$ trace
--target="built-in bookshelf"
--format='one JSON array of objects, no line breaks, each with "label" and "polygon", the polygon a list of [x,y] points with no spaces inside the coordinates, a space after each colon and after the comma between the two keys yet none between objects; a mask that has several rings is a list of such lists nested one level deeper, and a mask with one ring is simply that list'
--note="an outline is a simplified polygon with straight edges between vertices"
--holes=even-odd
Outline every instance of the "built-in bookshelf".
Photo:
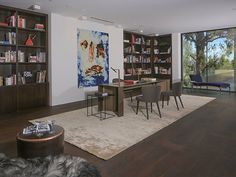
[{"label": "built-in bookshelf", "polygon": [[152,69],[151,56],[152,52],[151,45],[151,37],[143,35],[128,32],[124,32],[124,79],[138,79],[142,76],[151,77],[152,73]]},{"label": "built-in bookshelf", "polygon": [[155,37],[153,37],[153,71],[154,77],[164,79],[170,79],[171,82],[172,74],[172,39],[171,34],[167,34],[169,35],[162,35]]},{"label": "built-in bookshelf", "polygon": [[17,111],[25,108],[48,105],[48,63],[47,56],[48,58],[48,45],[47,41],[48,37],[47,28],[47,15],[30,11],[14,8],[4,6],[0,6],[0,97],[1,95],[0,104],[0,112],[8,112]]},{"label": "built-in bookshelf", "polygon": [[161,79],[170,79],[170,83],[172,78],[172,41],[171,34],[166,35],[154,36],[148,36],[129,32],[125,31],[124,34],[124,79],[135,79],[133,80],[139,79],[142,77],[153,77]]}]

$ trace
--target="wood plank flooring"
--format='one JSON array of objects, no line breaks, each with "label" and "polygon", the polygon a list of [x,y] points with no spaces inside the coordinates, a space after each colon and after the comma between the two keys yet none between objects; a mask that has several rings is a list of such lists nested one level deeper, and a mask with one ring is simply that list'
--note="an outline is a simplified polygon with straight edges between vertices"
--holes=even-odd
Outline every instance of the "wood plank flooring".
[{"label": "wood plank flooring", "polygon": [[[236,177],[236,95],[233,93],[230,94],[226,93],[198,91],[192,93],[198,95],[210,95],[218,98],[174,123],[133,146],[109,160],[105,161],[98,158],[72,145],[65,143],[65,153],[79,156],[86,159],[97,167],[100,171],[103,177]],[[66,105],[33,109],[18,113],[10,114],[0,115],[0,151],[11,157],[16,157],[16,140],[15,142],[16,133],[28,124],[28,120],[76,109],[81,106],[73,103]],[[186,92],[190,92],[188,89]]]}]

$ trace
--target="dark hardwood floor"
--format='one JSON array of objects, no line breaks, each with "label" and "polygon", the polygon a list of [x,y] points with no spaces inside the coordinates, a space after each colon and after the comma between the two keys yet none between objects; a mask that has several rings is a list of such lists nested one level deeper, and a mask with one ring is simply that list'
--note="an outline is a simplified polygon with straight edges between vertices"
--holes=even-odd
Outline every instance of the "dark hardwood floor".
[{"label": "dark hardwood floor", "polygon": [[[65,143],[65,153],[79,156],[86,159],[93,164],[100,170],[103,177],[236,177],[236,94],[232,93],[225,93],[219,94],[219,92],[194,91],[192,94],[199,95],[206,95],[216,97],[217,99],[200,108],[174,123],[133,146],[107,161],[102,160],[72,145]],[[41,108],[33,109],[18,113],[1,115],[0,118],[0,151],[11,157],[16,157],[16,133],[28,124],[27,121],[33,119],[76,109],[81,105],[73,104],[54,107]],[[190,89],[184,92],[189,93]]]}]

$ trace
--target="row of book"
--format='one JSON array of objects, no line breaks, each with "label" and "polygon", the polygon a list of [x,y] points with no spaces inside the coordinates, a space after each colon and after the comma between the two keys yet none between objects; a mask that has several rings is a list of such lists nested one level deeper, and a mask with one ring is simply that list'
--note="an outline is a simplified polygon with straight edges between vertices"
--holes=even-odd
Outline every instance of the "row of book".
[{"label": "row of book", "polygon": [[40,70],[42,71],[38,71],[35,73],[31,71],[25,71],[22,73],[18,73],[18,84],[22,84],[35,83],[35,82],[38,83],[42,83],[46,82],[46,70]]},{"label": "row of book", "polygon": [[167,51],[159,51],[159,49],[154,49],[154,54],[170,54],[171,52],[171,48],[168,48]]},{"label": "row of book", "polygon": [[0,55],[0,63],[9,62],[16,62],[16,51],[15,51],[7,50],[9,51],[1,52]]},{"label": "row of book", "polygon": [[130,69],[125,69],[124,74],[125,72],[125,76],[138,75],[147,74],[151,74],[152,73],[152,69],[150,68],[142,69],[144,68],[128,68]]},{"label": "row of book", "polygon": [[154,59],[154,63],[171,63],[171,57],[165,58],[158,58],[157,55]]},{"label": "row of book", "polygon": [[[25,58],[25,53],[19,50],[18,53],[18,62],[35,62],[42,63],[46,62],[46,53],[44,52],[36,52],[36,55],[29,55],[27,61]],[[0,63],[11,62],[16,62],[16,51],[15,51],[7,50],[9,51],[1,52],[0,55]]]},{"label": "row of book", "polygon": [[[46,81],[46,70],[41,70],[43,71],[37,71],[36,73],[36,77],[35,74],[31,71],[25,71],[21,74],[22,73],[18,73],[18,84],[22,84],[35,83],[45,83]],[[11,74],[13,75],[5,76],[7,77],[0,76],[0,86],[7,86],[16,85],[17,81],[16,76],[16,74]]]},{"label": "row of book", "polygon": [[29,55],[28,60],[28,62],[33,63],[31,62],[37,63],[37,62],[41,63],[46,62],[46,53],[44,52],[38,52],[40,51],[36,52],[36,55]]},{"label": "row of book", "polygon": [[151,61],[150,57],[142,56],[141,55],[137,56],[127,55],[124,59],[124,63],[150,63]]},{"label": "row of book", "polygon": [[16,74],[11,74],[13,75],[10,75],[6,77],[0,76],[0,86],[7,86],[16,85]]},{"label": "row of book", "polygon": [[0,41],[0,44],[10,44],[15,45],[16,43],[16,33],[14,32],[6,32],[4,35],[4,39]]},{"label": "row of book", "polygon": [[[20,28],[26,28],[26,18],[22,16],[18,15],[16,18],[16,14],[15,13],[10,16],[5,19],[6,23],[5,22],[1,22],[0,25],[3,26],[9,26],[16,27],[16,26]],[[35,24],[34,27],[34,29],[39,30],[44,30],[45,26],[44,28],[44,24]],[[17,20],[15,19],[17,18]]]},{"label": "row of book", "polygon": [[155,66],[154,69],[155,74],[171,74],[171,68],[167,68]]},{"label": "row of book", "polygon": [[17,24],[17,26],[21,28],[26,28],[26,18],[19,15],[17,17],[17,21],[16,19],[16,15],[14,14],[10,16],[6,19],[6,20],[9,26],[16,27],[16,22]]}]

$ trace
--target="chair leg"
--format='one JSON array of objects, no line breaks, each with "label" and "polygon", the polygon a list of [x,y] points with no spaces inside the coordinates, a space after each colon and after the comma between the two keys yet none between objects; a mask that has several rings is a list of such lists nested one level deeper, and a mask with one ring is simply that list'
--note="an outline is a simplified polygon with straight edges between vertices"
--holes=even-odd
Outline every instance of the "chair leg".
[{"label": "chair leg", "polygon": [[179,107],[177,101],[176,96],[174,96],[175,101],[178,111],[179,109]]},{"label": "chair leg", "polygon": [[178,96],[181,104],[182,106],[183,109],[184,107],[182,100],[180,96]]},{"label": "chair leg", "polygon": [[137,103],[136,114],[138,114],[139,105],[139,101],[137,99]]},{"label": "chair leg", "polygon": [[170,96],[168,94],[167,99],[167,105],[169,105]]},{"label": "chair leg", "polygon": [[165,98],[163,94],[162,96],[162,109],[164,106],[164,98]]},{"label": "chair leg", "polygon": [[132,96],[132,92],[131,94],[130,92],[131,102],[133,102]]},{"label": "chair leg", "polygon": [[151,114],[153,109],[152,108],[152,101],[151,104]]},{"label": "chair leg", "polygon": [[146,107],[147,119],[149,119],[148,108],[148,103],[146,101]]},{"label": "chair leg", "polygon": [[158,110],[160,117],[161,119],[161,114],[159,106],[159,104],[160,103],[156,102]]}]

